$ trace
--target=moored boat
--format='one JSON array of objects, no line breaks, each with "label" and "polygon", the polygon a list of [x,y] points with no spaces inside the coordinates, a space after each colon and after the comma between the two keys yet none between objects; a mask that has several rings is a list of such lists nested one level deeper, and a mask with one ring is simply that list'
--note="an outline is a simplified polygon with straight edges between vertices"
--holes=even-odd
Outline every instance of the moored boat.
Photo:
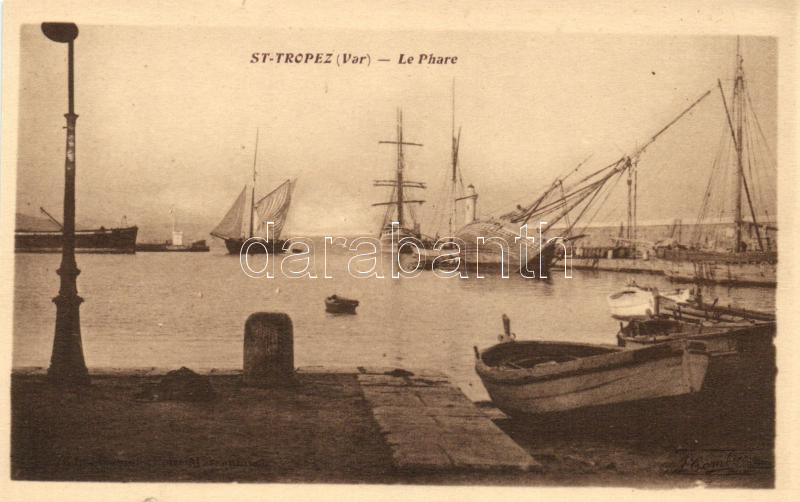
[{"label": "moored boat", "polygon": [[633,321],[622,327],[617,335],[618,345],[623,347],[636,348],[667,342],[682,340],[694,340],[703,342],[710,356],[738,356],[745,347],[753,347],[757,345],[771,345],[776,328],[775,322],[763,321],[739,322],[718,322],[708,321],[694,322],[682,321],[672,318],[662,317],[644,321]]},{"label": "moored boat", "polygon": [[620,291],[607,296],[607,302],[613,318],[625,320],[636,319],[648,319],[652,317],[656,310],[656,295],[653,291],[640,288],[636,286],[630,286]]},{"label": "moored boat", "polygon": [[691,298],[692,291],[689,289],[679,290],[669,293],[660,293],[657,288],[642,287],[631,281],[623,290],[607,295],[607,301],[612,317],[619,320],[641,320],[650,319],[659,314],[659,308],[663,305],[679,305],[686,304]]},{"label": "moored boat", "polygon": [[335,294],[327,297],[325,301],[326,311],[330,313],[338,313],[355,314],[359,304],[358,300],[351,299],[339,296]]},{"label": "moored boat", "polygon": [[696,393],[702,389],[708,365],[708,356],[702,343],[685,341],[659,344],[634,350],[625,350],[613,347],[579,343],[536,341],[512,341],[498,344],[479,352],[476,347],[476,370],[495,405],[510,416],[545,414],[622,403],[665,398]]}]

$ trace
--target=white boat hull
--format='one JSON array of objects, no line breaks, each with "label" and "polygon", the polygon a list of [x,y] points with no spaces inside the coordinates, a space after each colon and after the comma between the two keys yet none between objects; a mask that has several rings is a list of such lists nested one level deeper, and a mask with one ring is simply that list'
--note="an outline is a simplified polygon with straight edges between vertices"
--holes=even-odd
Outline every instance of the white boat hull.
[{"label": "white boat hull", "polygon": [[655,300],[655,296],[653,292],[636,288],[629,288],[619,292],[608,296],[607,301],[611,314],[613,318],[623,320],[646,319],[651,318],[654,314],[656,309]]},{"label": "white boat hull", "polygon": [[[599,367],[593,370],[565,372],[563,376],[556,374],[548,379],[525,382],[524,378],[515,382],[487,377],[481,370],[477,371],[495,405],[509,415],[534,415],[568,411],[583,408],[690,394],[701,391],[708,366],[709,356],[704,352],[689,350],[677,350],[665,356],[633,363],[625,362],[627,351],[597,357],[608,359],[608,368]],[[514,373],[524,370],[509,370]],[[566,366],[573,363],[561,363]]]}]

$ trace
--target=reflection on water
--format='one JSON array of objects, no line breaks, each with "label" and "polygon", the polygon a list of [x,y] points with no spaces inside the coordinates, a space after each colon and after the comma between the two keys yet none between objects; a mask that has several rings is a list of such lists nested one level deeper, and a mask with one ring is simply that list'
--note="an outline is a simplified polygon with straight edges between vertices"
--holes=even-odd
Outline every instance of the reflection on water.
[{"label": "reflection on water", "polygon": [[[315,268],[319,278],[286,278],[277,265],[275,278],[249,279],[240,268],[238,256],[228,256],[213,248],[211,253],[140,253],[136,255],[79,255],[79,293],[86,300],[81,307],[83,340],[87,364],[91,367],[241,367],[243,326],[248,315],[259,310],[288,312],[294,323],[296,365],[399,366],[410,368],[430,368],[447,372],[473,400],[487,397],[473,369],[473,346],[484,347],[494,343],[502,330],[501,315],[506,312],[518,339],[551,339],[613,344],[618,323],[609,317],[605,297],[625,285],[631,275],[574,270],[571,280],[553,271],[549,280],[527,279],[513,274],[507,279],[486,272],[485,278],[440,278],[427,271],[412,279],[391,279],[391,264],[384,263],[385,279],[352,277],[347,271],[348,260],[355,254],[337,246],[328,250],[327,268],[330,279],[323,278],[322,252]],[[57,293],[59,255],[17,254],[16,263],[13,364],[17,366],[48,366],[56,311],[51,299]],[[703,289],[705,299],[762,310],[774,310],[774,289],[730,288],[717,286]],[[361,302],[356,316],[326,314],[323,299],[333,293],[355,298]],[[640,284],[671,290],[677,287],[663,277],[640,275],[635,277]],[[265,258],[254,257],[252,268],[259,269]]]}]

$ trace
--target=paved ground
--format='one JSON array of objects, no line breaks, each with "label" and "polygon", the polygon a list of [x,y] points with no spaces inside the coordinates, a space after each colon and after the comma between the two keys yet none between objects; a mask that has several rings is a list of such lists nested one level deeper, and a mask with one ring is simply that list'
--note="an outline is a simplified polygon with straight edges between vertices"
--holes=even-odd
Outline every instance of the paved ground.
[{"label": "paved ground", "polygon": [[392,461],[397,468],[410,471],[427,470],[473,469],[506,471],[510,470],[527,471],[541,466],[525,450],[512,440],[440,373],[429,371],[412,372],[382,368],[372,369],[359,368],[358,381],[384,438],[392,451]]},{"label": "paved ground", "polygon": [[63,392],[48,385],[41,369],[12,374],[12,427],[11,458],[12,480],[308,482],[543,485],[692,486],[698,483],[719,486],[771,487],[773,480],[774,397],[749,390],[741,396],[737,386],[725,386],[730,392],[695,396],[691,401],[642,406],[639,410],[609,410],[608,417],[596,410],[533,421],[510,419],[487,403],[471,404],[441,373],[390,371],[380,368],[351,368],[338,371],[319,367],[298,370],[295,385],[278,390],[241,387],[240,372],[213,372],[209,377],[218,397],[208,402],[153,401],[142,397],[142,391],[161,381],[164,370],[93,372],[92,385],[82,392]]}]

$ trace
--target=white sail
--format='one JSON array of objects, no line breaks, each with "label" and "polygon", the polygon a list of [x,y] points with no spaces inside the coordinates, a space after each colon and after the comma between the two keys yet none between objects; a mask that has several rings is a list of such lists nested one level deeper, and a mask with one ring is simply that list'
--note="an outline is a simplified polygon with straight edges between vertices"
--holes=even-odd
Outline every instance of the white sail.
[{"label": "white sail", "polygon": [[295,182],[295,180],[287,180],[274,190],[258,201],[255,205],[255,209],[254,236],[267,237],[267,224],[271,221],[274,225],[270,231],[269,239],[279,239],[286,221],[291,201],[291,197]]},{"label": "white sail", "polygon": [[211,231],[211,235],[223,239],[238,238],[242,237],[242,229],[247,187],[246,185],[220,223]]}]

